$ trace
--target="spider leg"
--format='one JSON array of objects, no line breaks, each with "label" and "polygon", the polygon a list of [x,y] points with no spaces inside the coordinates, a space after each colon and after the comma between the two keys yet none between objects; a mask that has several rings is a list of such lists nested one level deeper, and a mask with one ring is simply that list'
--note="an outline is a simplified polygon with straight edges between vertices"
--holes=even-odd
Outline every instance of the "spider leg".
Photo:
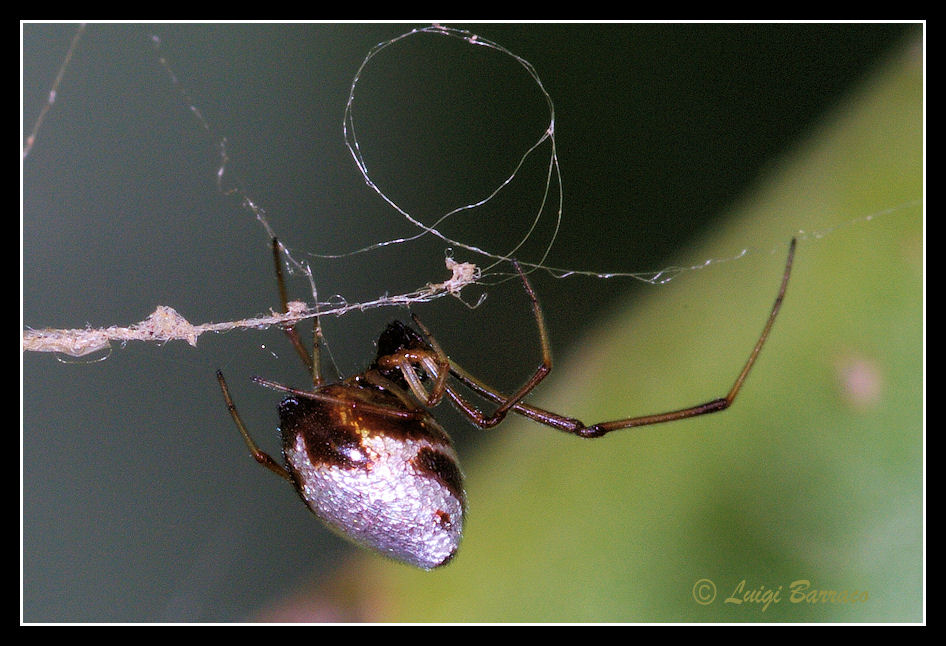
[{"label": "spider leg", "polygon": [[[782,305],[790,277],[797,240],[792,239],[780,287],[764,328],[749,356],[727,395],[698,405],[667,412],[603,422],[588,426],[579,420],[554,413],[520,402],[515,396],[507,397],[478,380],[451,361],[451,373],[464,385],[485,398],[501,404],[499,411],[510,410],[543,424],[562,431],[589,438],[602,436],[612,431],[674,421],[724,410],[731,406],[757,359],[770,333]],[[472,406],[463,400],[452,388],[448,388],[447,393],[457,406],[478,425],[487,427],[493,420],[484,416]],[[535,385],[537,373],[525,386]],[[550,358],[545,353],[543,363]]]},{"label": "spider leg", "polygon": [[[303,362],[312,375],[313,385],[317,387],[323,384],[320,369],[320,355],[321,327],[317,316],[314,321],[311,355],[306,348],[299,335],[295,325],[284,327],[284,331]],[[275,236],[272,240],[272,252],[280,299],[283,314],[288,312],[288,304],[287,293],[280,256],[280,243]]]},{"label": "spider leg", "polygon": [[256,461],[269,469],[276,474],[292,483],[292,478],[286,469],[269,455],[258,448],[258,447],[249,434],[234,404],[224,377],[221,370],[217,370],[216,375],[220,386],[228,409],[246,444],[251,454]]},{"label": "spider leg", "polygon": [[418,353],[413,359],[413,363],[419,363],[435,381],[426,397],[421,396],[424,392],[419,380],[411,365],[412,361],[406,359],[399,362],[399,367],[404,377],[419,400],[429,407],[436,406],[441,400],[446,390],[448,377],[450,373],[450,360],[430,331],[420,320],[416,315],[412,313],[412,320],[424,335],[432,353],[424,351]]},{"label": "spider leg", "polygon": [[338,396],[319,390],[308,391],[295,388],[256,376],[250,378],[254,383],[281,392],[293,395],[299,398],[325,402],[347,408],[357,407],[360,411],[402,419],[422,419],[428,416],[427,410],[418,407],[395,385],[376,372],[370,371],[363,375],[367,381],[384,389],[397,396],[404,405],[404,409],[390,406],[378,405],[363,401],[354,402],[351,398]]},{"label": "spider leg", "polygon": [[[462,381],[469,380],[468,386],[475,390],[488,390],[490,394],[480,393],[500,405],[491,415],[486,415],[468,402],[454,389],[446,384],[446,370],[441,370],[438,376],[438,387],[443,381],[443,389],[451,400],[480,428],[492,428],[501,422],[511,410],[520,409],[520,402],[548,375],[552,368],[551,351],[543,314],[536,295],[524,272],[518,262],[513,260],[513,264],[522,279],[523,285],[530,300],[540,339],[542,358],[541,362],[529,380],[512,395],[505,396],[477,381],[451,361],[447,357],[439,347],[430,332],[416,316],[412,318],[426,337],[437,356],[446,360],[449,371]],[[521,406],[526,409],[531,407]]]}]

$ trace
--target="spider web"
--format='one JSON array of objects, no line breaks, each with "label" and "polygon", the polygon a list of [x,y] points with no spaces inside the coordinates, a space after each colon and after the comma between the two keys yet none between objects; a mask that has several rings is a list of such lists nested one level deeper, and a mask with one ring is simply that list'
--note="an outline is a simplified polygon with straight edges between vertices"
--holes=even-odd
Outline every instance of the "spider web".
[{"label": "spider web", "polygon": [[[390,246],[408,244],[429,236],[440,240],[447,249],[447,268],[455,272],[458,267],[451,257],[459,250],[470,253],[477,261],[472,268],[467,262],[434,294],[428,294],[426,288],[410,293],[363,303],[323,303],[324,313],[343,314],[347,311],[426,301],[449,293],[455,296],[469,281],[487,285],[489,277],[504,279],[514,275],[509,271],[496,271],[514,259],[528,271],[543,270],[556,277],[581,276],[600,278],[630,278],[650,284],[664,284],[683,272],[742,257],[749,251],[744,249],[731,258],[707,260],[695,266],[673,266],[653,271],[633,272],[592,270],[556,267],[546,261],[555,244],[564,215],[562,174],[557,151],[554,102],[532,64],[503,46],[466,30],[435,24],[413,30],[375,45],[367,54],[354,75],[345,106],[342,128],[345,144],[366,185],[418,232],[413,234],[379,241],[351,250],[336,252],[306,252],[311,258],[336,259],[377,251]],[[430,225],[389,194],[373,176],[358,136],[360,122],[356,123],[355,114],[359,85],[375,58],[388,49],[425,34],[455,40],[474,48],[483,48],[497,53],[521,68],[537,90],[547,111],[544,126],[522,152],[501,180],[476,199],[433,216]],[[498,249],[478,245],[444,232],[452,219],[487,208],[515,183],[528,165],[541,169],[542,187],[531,210],[518,216],[526,225],[523,232],[504,248]],[[217,177],[220,190],[238,195],[244,208],[260,222],[269,237],[277,237],[264,209],[238,186],[224,187],[228,159],[225,139],[220,139],[221,162]],[[212,129],[162,56],[162,61],[174,85],[179,87],[192,112],[206,132],[212,133]],[[544,243],[538,243],[536,257],[530,261],[520,255],[529,242],[536,248],[535,240],[542,225],[551,230]],[[285,248],[290,265],[310,278],[313,297],[318,300],[310,267]],[[160,50],[160,42],[155,36],[154,45]]]},{"label": "spider web", "polygon": [[[109,348],[112,342],[185,340],[194,346],[202,333],[285,325],[317,316],[426,302],[448,295],[463,299],[463,289],[472,284],[490,285],[512,277],[508,262],[514,257],[528,271],[542,270],[555,277],[582,276],[603,279],[628,278],[651,284],[664,284],[682,273],[741,258],[763,250],[746,247],[724,257],[707,259],[695,265],[666,267],[655,271],[633,272],[557,267],[548,261],[564,219],[562,174],[556,143],[556,115],[553,100],[532,64],[503,46],[465,30],[433,25],[412,30],[371,47],[352,79],[345,107],[342,127],[345,144],[366,185],[415,231],[348,250],[298,253],[283,244],[284,257],[291,271],[300,273],[309,281],[312,303],[291,302],[289,312],[213,324],[192,325],[170,306],[158,306],[148,319],[132,325],[95,329],[61,330],[25,330],[24,349],[82,356]],[[517,154],[497,182],[466,202],[445,210],[421,215],[401,198],[394,197],[389,185],[376,177],[376,163],[362,145],[361,84],[382,54],[409,41],[434,37],[460,42],[471,56],[482,50],[495,54],[527,76],[546,111],[534,139]],[[446,275],[408,292],[352,303],[339,297],[320,302],[309,258],[332,259],[350,257],[414,243],[426,238],[436,239],[446,250]],[[231,174],[226,137],[218,136],[166,59],[158,36],[151,37],[159,61],[198,124],[219,148],[218,190],[238,200],[239,206],[259,223],[268,238],[279,237],[266,211]],[[522,223],[518,233],[498,247],[483,245],[463,237],[463,223],[471,214],[482,213],[483,218],[495,217],[495,208],[523,178],[538,179],[540,187],[531,206],[515,216]],[[55,102],[57,89],[85,27],[80,27],[64,60],[44,106],[24,146],[23,157],[29,156],[43,121]],[[851,220],[861,222],[918,204],[912,202]],[[834,229],[795,232],[800,239],[821,238]],[[475,307],[479,299],[468,304]]]}]

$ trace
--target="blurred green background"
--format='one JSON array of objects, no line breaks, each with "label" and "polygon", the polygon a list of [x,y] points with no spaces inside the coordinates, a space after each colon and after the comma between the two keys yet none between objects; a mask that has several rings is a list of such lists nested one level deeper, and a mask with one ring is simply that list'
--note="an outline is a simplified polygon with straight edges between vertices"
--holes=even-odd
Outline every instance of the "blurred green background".
[{"label": "blurred green background", "polygon": [[[684,257],[715,258],[747,241],[785,240],[785,214],[814,214],[826,237],[802,236],[783,313],[755,371],[731,411],[687,422],[618,433],[594,442],[565,437],[520,420],[507,423],[498,442],[467,465],[471,510],[466,542],[455,564],[431,575],[373,561],[363,570],[362,583],[375,619],[422,621],[918,621],[922,619],[923,529],[923,228],[917,204],[871,220],[844,218],[843,213],[869,213],[876,199],[897,206],[922,193],[921,73],[918,48],[896,56],[775,168],[760,185]],[[724,394],[758,334],[777,288],[786,245],[766,244],[755,257],[743,259],[727,280],[683,280],[606,315],[559,363],[550,387],[531,401],[591,422],[665,410]],[[794,603],[792,583],[810,580],[810,589],[846,591],[859,603]],[[770,590],[781,602],[736,604],[725,600]],[[694,598],[694,585],[706,578],[715,585],[715,601],[706,587]]]},{"label": "blurred green background", "polygon": [[[276,396],[247,382],[253,373],[298,385],[305,376],[278,332],[243,333],[203,339],[199,348],[127,346],[98,363],[61,363],[51,356],[23,357],[23,610],[26,621],[217,621],[250,620],[501,621],[916,621],[922,619],[923,475],[923,49],[918,25],[475,25],[471,29],[532,61],[554,101],[567,216],[549,264],[594,270],[643,271],[748,253],[655,287],[629,281],[533,276],[549,322],[557,366],[532,402],[592,422],[693,404],[725,393],[756,339],[778,286],[789,238],[803,230],[784,312],[734,408],[722,414],[585,441],[513,419],[491,432],[475,430],[448,409],[438,413],[459,444],[471,506],[464,546],[449,568],[423,574],[352,549],[311,519],[290,489],[250,461],[220,401],[212,371],[223,368],[245,419],[267,449],[275,452]],[[364,185],[342,144],[340,123],[352,76],[371,45],[404,32],[408,26],[91,25],[24,171],[23,324],[36,327],[124,324],[142,319],[158,304],[172,304],[193,322],[243,317],[276,304],[265,238],[256,223],[216,191],[217,137],[227,135],[230,176],[238,176],[290,246],[303,251],[339,252],[409,232]],[[495,180],[544,127],[545,114],[528,79],[482,72],[468,50],[420,40],[379,64],[363,84],[362,144],[393,199],[425,215],[462,202]],[[416,309],[454,359],[502,389],[518,386],[539,358],[522,289],[513,283],[494,288],[476,311],[447,300]],[[363,300],[441,279],[443,245],[420,243],[340,261],[314,261],[320,294]],[[24,27],[24,121],[28,130],[69,43],[71,25]],[[324,321],[333,356],[343,375],[362,369],[386,320],[407,313],[380,311]],[[456,223],[462,235],[503,238],[534,208],[536,193],[517,186],[521,209]],[[210,140],[199,130],[151,50],[149,34],[158,34],[174,71],[217,133]],[[819,589],[868,591],[861,604],[790,604],[788,586],[803,578]],[[768,606],[723,603],[743,579],[746,590],[781,589],[782,602]],[[508,109],[481,131],[458,126],[487,105]],[[703,578],[717,586],[713,603],[697,604],[692,589]],[[492,127],[512,114],[516,128]]]}]

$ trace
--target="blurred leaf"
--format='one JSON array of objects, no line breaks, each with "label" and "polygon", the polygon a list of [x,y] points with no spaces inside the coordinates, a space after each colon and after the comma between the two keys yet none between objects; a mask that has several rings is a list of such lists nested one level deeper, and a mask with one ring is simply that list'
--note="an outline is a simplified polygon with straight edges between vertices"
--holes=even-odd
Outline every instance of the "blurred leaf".
[{"label": "blurred leaf", "polygon": [[[555,372],[529,401],[592,422],[672,409],[724,395],[756,339],[777,289],[789,237],[804,229],[786,302],[769,342],[734,407],[727,412],[678,423],[614,433],[600,440],[580,440],[517,418],[501,425],[498,440],[466,467],[470,507],[465,542],[455,562],[437,572],[420,572],[370,556],[345,578],[359,580],[373,621],[499,622],[672,621],[918,621],[922,619],[923,529],[923,394],[922,57],[916,43],[871,80],[771,174],[718,231],[680,256],[685,260],[732,257],[748,242],[754,246],[744,258],[682,275],[668,285],[653,288],[603,322],[566,357],[558,357]],[[858,603],[792,603],[790,585],[807,579],[812,589],[857,592]],[[725,603],[744,580],[744,592],[779,592],[778,603]],[[716,599],[704,606],[694,600],[694,586],[703,578],[715,583]]]}]

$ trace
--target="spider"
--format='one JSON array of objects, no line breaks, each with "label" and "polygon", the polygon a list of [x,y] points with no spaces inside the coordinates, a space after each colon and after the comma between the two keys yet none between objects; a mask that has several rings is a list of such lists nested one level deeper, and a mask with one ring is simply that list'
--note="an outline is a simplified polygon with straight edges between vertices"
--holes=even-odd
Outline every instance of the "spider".
[{"label": "spider", "polygon": [[[319,366],[320,325],[315,319],[311,352],[307,350],[294,325],[283,329],[312,376],[312,390],[297,389],[255,376],[253,382],[287,394],[278,407],[284,466],[258,448],[238,413],[221,370],[216,373],[227,408],[255,460],[292,484],[306,505],[333,530],[363,546],[407,564],[427,569],[443,566],[456,555],[462,535],[466,502],[462,473],[451,439],[428,411],[446,397],[478,428],[493,428],[512,412],[553,428],[585,438],[597,438],[616,430],[674,421],[724,410],[733,403],[768,337],[786,294],[796,243],[793,238],[776,299],[761,334],[727,395],[701,404],[667,412],[590,424],[524,403],[523,399],[551,372],[552,360],[543,314],[533,289],[518,263],[513,262],[531,304],[541,346],[542,361],[525,384],[509,396],[494,390],[454,363],[416,316],[411,317],[416,328],[398,321],[391,322],[379,336],[375,360],[364,372],[335,383],[324,383]],[[283,312],[288,309],[280,256],[280,243],[273,238],[272,253]],[[469,402],[452,380],[498,406],[487,414]]]}]

